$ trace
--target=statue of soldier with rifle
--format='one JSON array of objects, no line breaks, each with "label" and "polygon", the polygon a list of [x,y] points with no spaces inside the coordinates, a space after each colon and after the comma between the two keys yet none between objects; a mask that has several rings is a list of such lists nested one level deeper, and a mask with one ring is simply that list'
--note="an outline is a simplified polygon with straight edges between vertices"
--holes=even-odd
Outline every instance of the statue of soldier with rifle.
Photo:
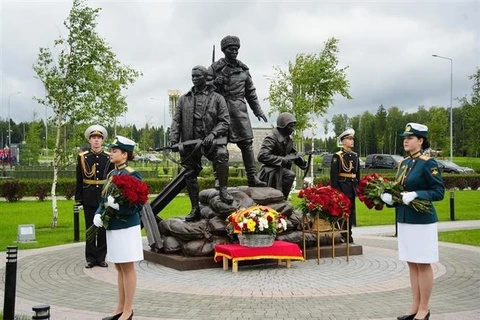
[{"label": "statue of soldier with rifle", "polygon": [[229,142],[237,144],[241,151],[248,181],[248,186],[253,187],[263,187],[267,185],[258,179],[256,175],[255,159],[252,146],[253,140],[253,133],[248,113],[247,102],[256,117],[267,122],[267,118],[261,109],[260,105],[249,69],[244,63],[236,59],[240,45],[240,41],[238,37],[228,35],[221,40],[221,49],[226,56],[217,61],[212,61],[212,65],[208,68],[208,81],[216,87],[216,91],[225,98],[230,116],[229,137]]},{"label": "statue of soldier with rifle", "polygon": [[277,119],[277,125],[269,135],[263,140],[258,156],[258,160],[263,164],[258,174],[259,179],[265,182],[270,187],[275,188],[283,192],[285,200],[287,199],[296,175],[291,169],[293,163],[307,172],[311,159],[311,155],[308,162],[303,159],[303,155],[297,153],[293,145],[293,141],[290,136],[294,131],[296,120],[293,114],[285,112],[279,115]]},{"label": "statue of soldier with rifle", "polygon": [[203,155],[213,162],[213,166],[219,183],[219,195],[221,200],[230,205],[233,201],[233,197],[227,191],[229,164],[229,156],[226,145],[230,118],[225,99],[219,94],[214,91],[214,87],[207,84],[207,69],[202,66],[197,66],[192,69],[192,76],[193,88],[188,92],[180,97],[172,120],[170,136],[170,145],[179,150],[181,157],[181,164],[185,169],[185,178],[186,186],[191,202],[191,211],[185,219],[188,222],[200,220],[199,189],[197,178],[202,169],[201,160]]}]

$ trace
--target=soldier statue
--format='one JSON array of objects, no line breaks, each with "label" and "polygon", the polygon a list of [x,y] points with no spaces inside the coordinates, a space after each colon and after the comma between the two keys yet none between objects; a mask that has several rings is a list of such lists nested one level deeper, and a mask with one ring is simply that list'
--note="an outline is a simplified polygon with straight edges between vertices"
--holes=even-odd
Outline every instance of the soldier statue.
[{"label": "soldier statue", "polygon": [[214,87],[207,84],[207,69],[202,66],[197,66],[192,69],[192,76],[193,88],[188,92],[180,97],[172,121],[170,135],[170,146],[184,142],[198,139],[203,140],[201,147],[187,145],[181,154],[181,164],[186,170],[186,185],[192,208],[190,214],[184,219],[188,222],[200,220],[199,189],[197,178],[202,169],[201,160],[203,155],[213,162],[213,167],[219,182],[219,194],[222,201],[228,204],[233,203],[233,197],[227,191],[227,187],[229,167],[229,155],[226,145],[216,145],[216,139],[227,136],[230,119],[225,99],[219,94],[214,91]]},{"label": "soldier statue", "polygon": [[266,182],[267,186],[275,188],[283,192],[286,201],[287,199],[295,178],[295,172],[291,170],[293,162],[303,170],[307,168],[307,163],[302,157],[298,155],[293,145],[293,141],[290,136],[294,131],[296,120],[293,114],[285,112],[280,114],[277,119],[277,125],[269,135],[263,140],[258,156],[258,161],[263,164],[258,174],[259,179]]},{"label": "soldier statue", "polygon": [[208,70],[208,81],[216,86],[216,91],[225,98],[230,116],[229,137],[229,142],[237,144],[241,151],[248,181],[248,186],[253,187],[263,187],[267,185],[258,179],[256,175],[255,159],[252,146],[253,140],[253,133],[248,113],[247,102],[257,118],[268,121],[260,106],[259,102],[249,69],[245,64],[236,59],[240,45],[240,41],[238,37],[228,35],[221,40],[221,49],[225,57],[213,63]]},{"label": "soldier statue", "polygon": [[[92,125],[86,129],[84,135],[90,145],[88,150],[80,152],[77,158],[76,177],[76,190],[75,197],[76,205],[83,206],[85,221],[85,226],[87,230],[93,223],[94,216],[102,198],[101,195],[102,187],[106,180],[108,173],[114,169],[114,164],[111,163],[109,154],[103,150],[102,144],[108,136],[105,127],[98,125]],[[85,268],[93,268],[94,266],[107,267],[105,260],[107,250],[105,229],[101,229],[96,238],[96,241],[87,241],[85,251],[86,263]]]},{"label": "soldier statue", "polygon": [[351,200],[349,222],[349,236],[348,240],[342,233],[343,240],[353,244],[354,241],[352,235],[352,227],[356,222],[355,202],[356,188],[360,179],[360,167],[358,155],[354,152],[353,153],[355,131],[352,129],[348,129],[339,135],[338,139],[342,145],[342,149],[333,155],[331,162],[330,180],[331,186],[345,194]]}]

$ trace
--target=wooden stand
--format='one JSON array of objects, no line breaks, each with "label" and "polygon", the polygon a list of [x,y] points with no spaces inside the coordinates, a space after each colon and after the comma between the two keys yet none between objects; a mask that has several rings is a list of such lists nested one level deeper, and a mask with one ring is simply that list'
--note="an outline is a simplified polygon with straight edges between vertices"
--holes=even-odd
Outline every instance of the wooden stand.
[{"label": "wooden stand", "polygon": [[[308,215],[303,215],[302,227],[303,239],[303,247],[304,259],[306,259],[306,239],[305,234],[315,234],[317,241],[317,264],[320,264],[320,236],[323,234],[331,234],[332,240],[332,258],[335,258],[335,234],[342,234],[346,233],[346,259],[349,263],[349,253],[350,255],[349,240],[350,236],[349,231],[349,219],[339,219],[334,222],[330,223],[331,230],[325,231],[321,231],[320,220],[319,212],[315,214],[313,224],[311,226]],[[345,231],[343,228],[346,226]]]}]

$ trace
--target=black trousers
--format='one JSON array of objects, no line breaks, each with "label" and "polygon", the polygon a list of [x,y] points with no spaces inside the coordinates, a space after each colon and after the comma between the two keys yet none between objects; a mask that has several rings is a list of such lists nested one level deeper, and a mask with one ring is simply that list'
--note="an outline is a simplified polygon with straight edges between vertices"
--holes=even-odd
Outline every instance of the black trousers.
[{"label": "black trousers", "polygon": [[356,207],[355,200],[356,196],[355,193],[356,183],[347,180],[345,181],[339,181],[338,186],[339,186],[339,190],[342,192],[350,199],[351,203],[350,207],[349,226],[349,233],[351,238],[352,236],[352,226],[356,226]]},{"label": "black trousers", "polygon": [[[96,241],[86,241],[85,253],[86,261],[95,264],[105,261],[107,251],[106,238],[106,231],[102,227],[96,238]],[[83,205],[85,221],[86,230],[93,225],[93,219],[98,206],[93,206]]]}]

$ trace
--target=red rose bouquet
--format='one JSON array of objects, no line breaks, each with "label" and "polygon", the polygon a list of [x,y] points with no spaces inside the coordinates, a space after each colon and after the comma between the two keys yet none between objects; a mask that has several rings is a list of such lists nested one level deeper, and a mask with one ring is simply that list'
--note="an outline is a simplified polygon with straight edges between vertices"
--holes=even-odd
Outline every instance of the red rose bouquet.
[{"label": "red rose bouquet", "polygon": [[299,207],[304,214],[308,214],[315,215],[319,213],[320,218],[330,222],[335,222],[342,218],[345,219],[349,217],[350,213],[350,199],[345,194],[330,186],[315,185],[313,186],[304,188],[299,192],[298,197],[302,200]]},{"label": "red rose bouquet", "polygon": [[[405,192],[403,186],[394,181],[390,181],[379,174],[373,173],[375,174],[367,175],[361,179],[357,188],[357,193],[360,201],[364,202],[369,209],[375,208],[377,210],[382,210],[384,206],[384,203],[381,198],[381,193],[388,193],[392,195],[392,200],[394,204],[403,204],[402,197],[402,193]],[[431,204],[428,200],[415,199],[408,205],[418,212],[425,213],[431,212]]]},{"label": "red rose bouquet", "polygon": [[[148,200],[148,195],[149,193],[148,186],[140,180],[130,175],[114,175],[111,181],[111,184],[107,186],[106,194],[113,197],[116,203],[122,206],[134,207],[138,205],[144,205]],[[108,224],[112,216],[115,216],[122,219],[119,215],[119,211],[108,206],[107,205],[101,217],[104,229],[108,228]],[[87,241],[93,241],[100,230],[100,228],[94,225],[93,225],[86,230],[86,237]]]}]

